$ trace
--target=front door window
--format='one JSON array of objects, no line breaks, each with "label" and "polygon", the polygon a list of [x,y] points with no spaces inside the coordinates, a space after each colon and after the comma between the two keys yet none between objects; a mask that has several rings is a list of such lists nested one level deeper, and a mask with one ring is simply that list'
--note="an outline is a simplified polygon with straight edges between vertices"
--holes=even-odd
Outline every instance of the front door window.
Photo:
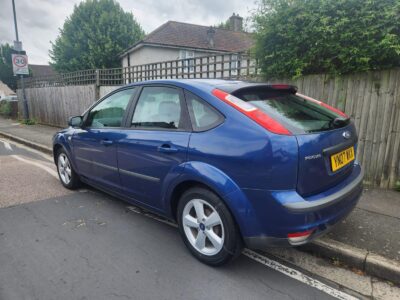
[{"label": "front door window", "polygon": [[102,101],[93,108],[90,112],[87,119],[86,126],[92,128],[110,128],[121,127],[123,118],[130,99],[133,94],[134,89],[126,89],[111,95],[107,98]]}]

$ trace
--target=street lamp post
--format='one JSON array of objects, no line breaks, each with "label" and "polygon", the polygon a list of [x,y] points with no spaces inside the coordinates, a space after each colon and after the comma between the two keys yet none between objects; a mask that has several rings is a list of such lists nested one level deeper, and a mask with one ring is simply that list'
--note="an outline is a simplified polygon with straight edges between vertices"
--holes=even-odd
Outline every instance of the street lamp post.
[{"label": "street lamp post", "polygon": [[[14,50],[18,51],[19,53],[22,52],[22,42],[19,41],[18,29],[17,24],[16,12],[15,8],[15,4],[14,0],[12,0],[13,13],[14,19],[14,23],[16,36],[16,40],[14,43]],[[22,74],[20,76],[20,80],[22,92],[23,101],[24,113],[24,119],[29,119],[29,112],[28,105],[25,92],[24,82],[24,78]]]}]

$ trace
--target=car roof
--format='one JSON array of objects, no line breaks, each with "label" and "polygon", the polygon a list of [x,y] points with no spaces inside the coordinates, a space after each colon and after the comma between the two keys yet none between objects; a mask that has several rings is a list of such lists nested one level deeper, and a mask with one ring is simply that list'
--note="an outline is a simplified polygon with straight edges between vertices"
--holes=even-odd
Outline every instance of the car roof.
[{"label": "car roof", "polygon": [[[200,87],[217,88],[226,92],[231,93],[245,88],[254,87],[271,87],[271,84],[259,82],[249,81],[234,80],[214,79],[167,79],[163,80],[152,80],[133,83],[128,85],[131,86],[146,84],[170,84],[182,86],[186,85]],[[290,86],[294,88],[296,87]]]}]

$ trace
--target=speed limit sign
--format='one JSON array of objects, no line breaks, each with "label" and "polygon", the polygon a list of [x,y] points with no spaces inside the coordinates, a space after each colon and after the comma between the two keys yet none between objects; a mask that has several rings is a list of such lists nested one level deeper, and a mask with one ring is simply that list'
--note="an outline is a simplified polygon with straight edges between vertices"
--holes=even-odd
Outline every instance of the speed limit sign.
[{"label": "speed limit sign", "polygon": [[28,60],[28,59],[27,55],[17,54],[12,54],[12,59],[13,69],[14,75],[29,75]]}]

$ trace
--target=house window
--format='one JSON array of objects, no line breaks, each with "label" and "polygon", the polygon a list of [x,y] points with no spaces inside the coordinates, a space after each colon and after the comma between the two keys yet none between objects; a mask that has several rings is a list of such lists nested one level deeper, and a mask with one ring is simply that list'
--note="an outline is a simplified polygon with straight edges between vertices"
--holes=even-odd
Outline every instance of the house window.
[{"label": "house window", "polygon": [[190,72],[190,73],[194,72],[194,61],[195,53],[194,51],[184,50],[180,50],[179,55],[179,59],[184,59],[183,64],[183,72],[187,73]]},{"label": "house window", "polygon": [[231,68],[231,75],[236,75],[238,74],[237,69],[239,65],[238,62],[238,56],[237,54],[233,54],[231,57],[230,70]]}]

